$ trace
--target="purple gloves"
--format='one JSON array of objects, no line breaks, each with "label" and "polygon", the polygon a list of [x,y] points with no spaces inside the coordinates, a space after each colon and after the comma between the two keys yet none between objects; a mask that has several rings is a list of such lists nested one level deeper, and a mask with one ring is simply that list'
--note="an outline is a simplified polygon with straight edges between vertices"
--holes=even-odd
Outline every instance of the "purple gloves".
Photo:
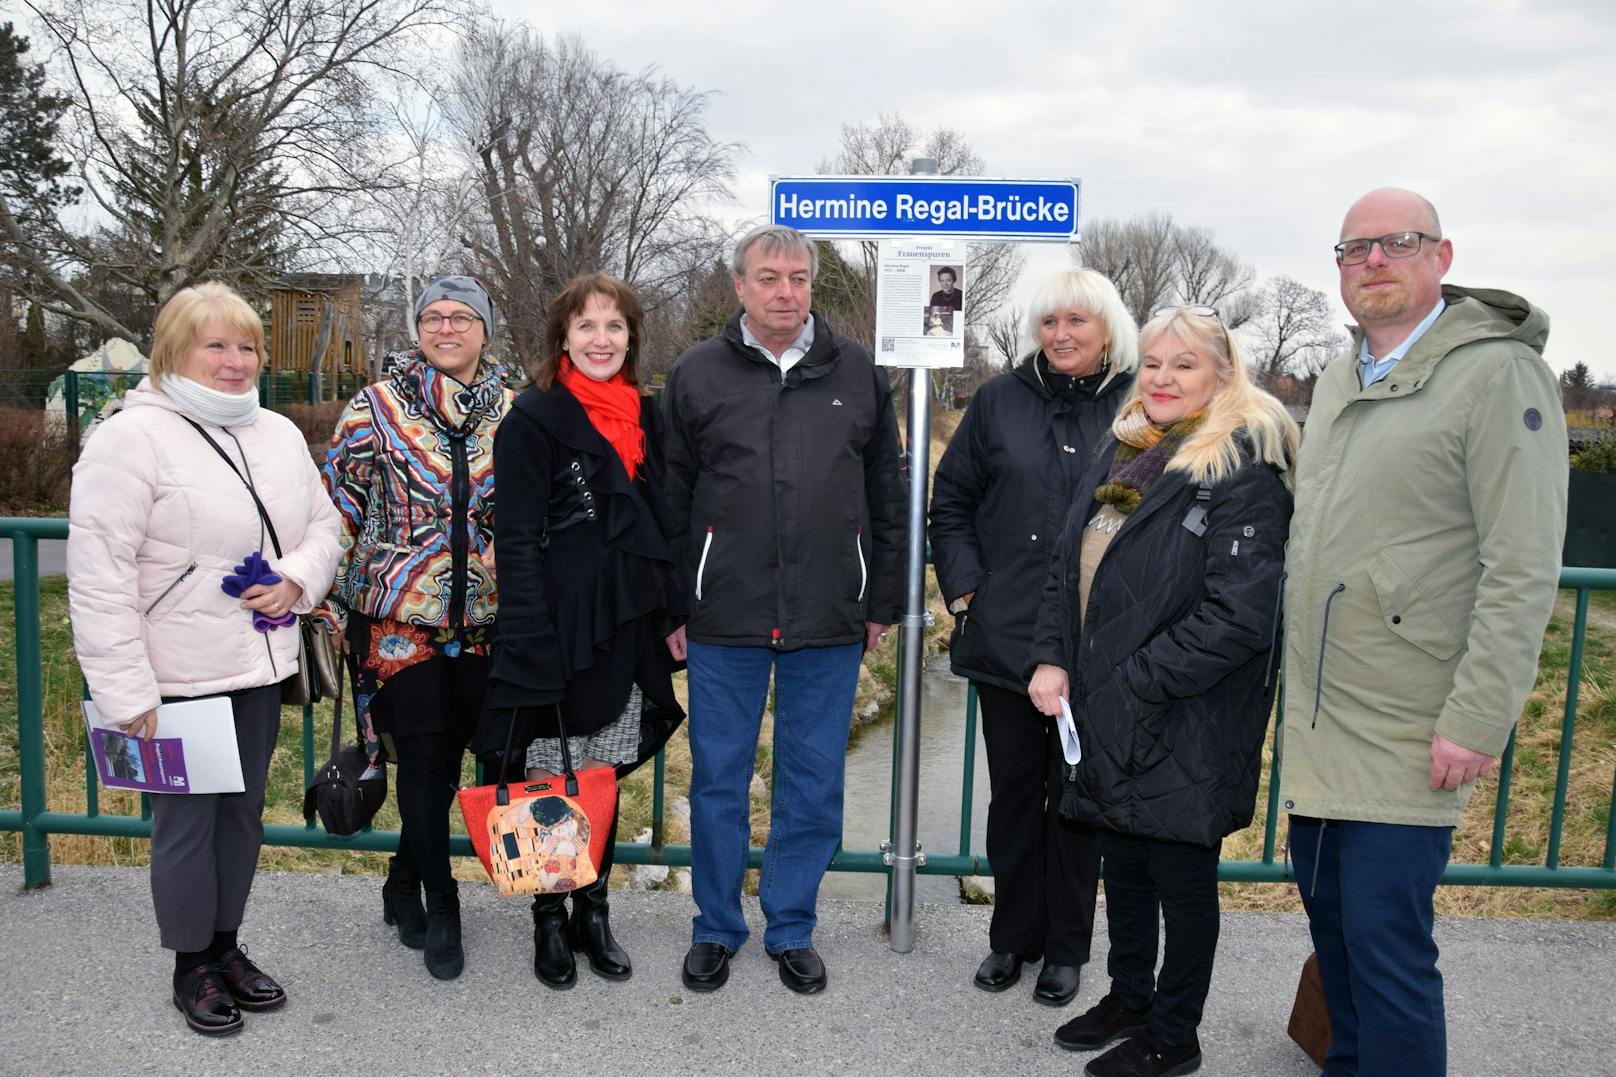
[{"label": "purple gloves", "polygon": [[[232,598],[240,598],[246,590],[257,584],[274,585],[282,582],[282,578],[270,571],[268,561],[262,556],[261,551],[255,550],[247,555],[242,564],[235,566],[235,573],[223,577],[220,588]],[[288,612],[272,618],[258,611],[252,611],[252,622],[255,630],[265,633],[293,623],[297,620],[296,614]]]}]

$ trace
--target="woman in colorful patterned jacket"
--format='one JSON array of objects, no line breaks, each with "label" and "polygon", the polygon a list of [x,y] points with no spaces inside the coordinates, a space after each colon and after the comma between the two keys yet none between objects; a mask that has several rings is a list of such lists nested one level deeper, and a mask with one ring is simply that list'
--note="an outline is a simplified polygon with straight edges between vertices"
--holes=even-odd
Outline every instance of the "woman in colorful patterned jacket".
[{"label": "woman in colorful patterned jacket", "polygon": [[493,439],[514,395],[504,384],[504,370],[484,356],[494,319],[492,300],[478,281],[449,275],[430,282],[415,305],[420,347],[392,358],[392,377],[362,389],[344,411],[323,467],[326,483],[345,524],[344,551],[332,598],[357,668],[356,697],[372,760],[393,759],[402,836],[383,889],[384,919],[398,927],[401,943],[423,951],[426,968],[436,979],[455,979],[464,968],[457,885],[450,872],[448,812],[461,776],[464,753],[482,708],[497,599],[493,568]]}]

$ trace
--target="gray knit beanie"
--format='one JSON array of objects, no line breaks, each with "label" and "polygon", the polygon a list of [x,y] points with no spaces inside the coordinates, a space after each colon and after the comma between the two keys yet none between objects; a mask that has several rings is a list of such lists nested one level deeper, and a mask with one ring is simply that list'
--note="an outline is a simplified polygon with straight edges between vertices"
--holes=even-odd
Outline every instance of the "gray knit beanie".
[{"label": "gray knit beanie", "polygon": [[459,302],[471,308],[482,319],[486,338],[491,338],[494,331],[494,309],[492,299],[481,283],[474,278],[462,275],[451,275],[435,278],[423,289],[415,304],[415,316],[418,321],[424,308],[436,301],[446,299]]}]

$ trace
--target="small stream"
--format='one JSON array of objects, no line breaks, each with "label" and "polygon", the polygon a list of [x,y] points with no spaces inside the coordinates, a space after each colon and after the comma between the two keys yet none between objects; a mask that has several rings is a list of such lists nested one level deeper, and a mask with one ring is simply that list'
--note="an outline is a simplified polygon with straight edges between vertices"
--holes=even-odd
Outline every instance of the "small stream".
[{"label": "small stream", "polygon": [[[923,672],[919,774],[919,840],[924,851],[941,853],[958,853],[967,683],[950,673],[946,654],[929,660]],[[850,850],[876,850],[889,836],[895,712],[891,707],[880,721],[863,729],[847,756],[844,807],[843,847]],[[887,876],[873,873],[833,872],[827,874],[820,888],[821,897],[884,900]],[[986,754],[978,721],[970,849],[984,853],[988,798]],[[958,903],[959,885],[953,876],[918,875],[915,898],[922,903]],[[991,888],[991,880],[980,880]]]}]

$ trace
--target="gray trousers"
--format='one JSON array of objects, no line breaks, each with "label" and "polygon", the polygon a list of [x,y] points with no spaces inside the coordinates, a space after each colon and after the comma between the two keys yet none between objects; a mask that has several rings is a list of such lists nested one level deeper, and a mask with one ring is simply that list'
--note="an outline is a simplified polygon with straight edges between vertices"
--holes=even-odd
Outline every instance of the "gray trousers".
[{"label": "gray trousers", "polygon": [[230,694],[245,791],[226,794],[152,794],[151,886],[162,947],[178,951],[202,951],[211,944],[214,932],[236,930],[242,921],[263,838],[262,816],[268,768],[280,729],[280,688],[277,684]]}]

